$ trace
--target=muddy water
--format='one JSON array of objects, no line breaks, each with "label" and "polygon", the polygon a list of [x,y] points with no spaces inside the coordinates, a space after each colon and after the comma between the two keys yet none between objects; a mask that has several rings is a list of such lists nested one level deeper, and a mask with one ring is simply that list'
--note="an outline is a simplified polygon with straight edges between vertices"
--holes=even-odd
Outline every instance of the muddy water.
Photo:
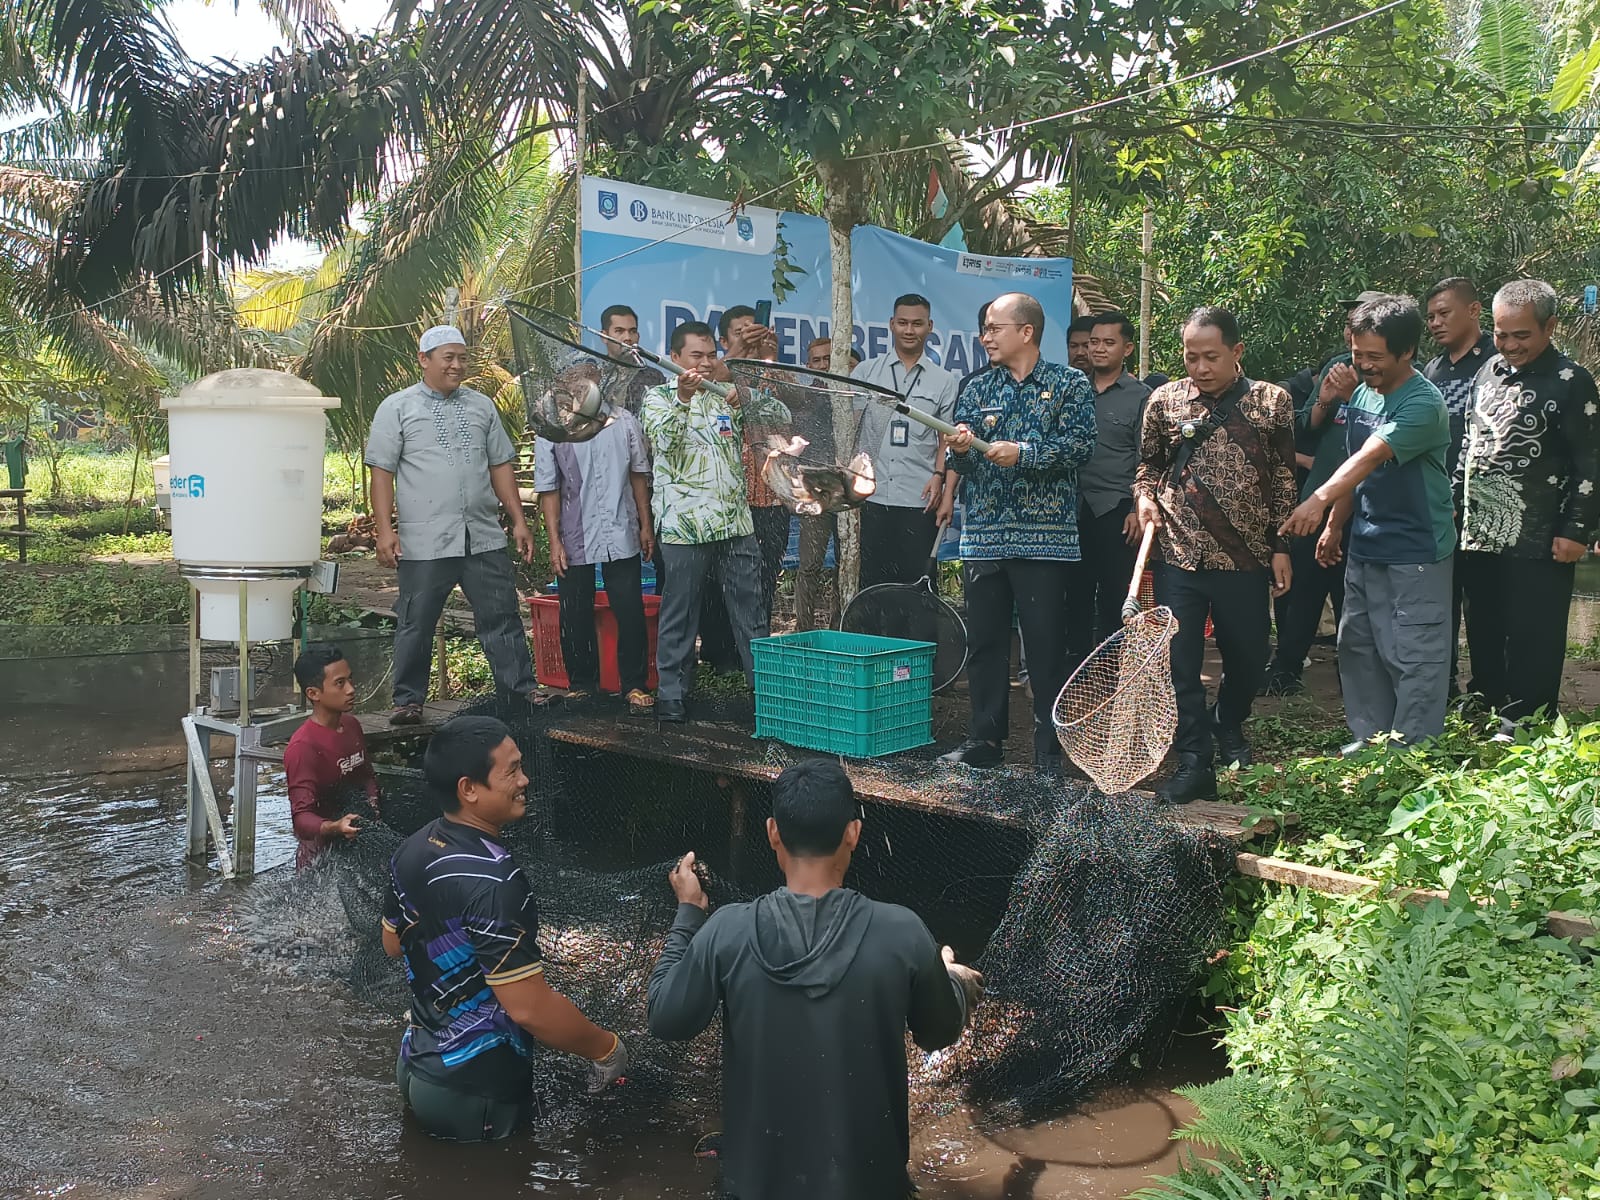
[{"label": "muddy water", "polygon": [[[35,1197],[348,1197],[352,1200],[418,1200],[449,1194],[703,1198],[714,1188],[714,1169],[691,1154],[698,1136],[719,1126],[715,1111],[647,1110],[611,1098],[562,1111],[506,1145],[465,1149],[432,1141],[402,1118],[393,1084],[394,1020],[339,973],[352,937],[335,894],[305,894],[286,868],[294,853],[281,791],[264,778],[259,856],[265,872],[247,884],[226,884],[182,865],[183,783],[179,771],[97,775],[96,748],[111,740],[124,752],[143,744],[171,752],[167,715],[92,712],[0,707],[0,1068],[0,1195]],[[928,1198],[1118,1197],[1174,1163],[1168,1136],[1187,1111],[1170,1087],[1216,1074],[1220,1061],[1196,1038],[1138,1086],[1113,1091],[1078,1113],[1029,1128],[983,1132],[960,1110],[915,1129],[912,1168]]]}]

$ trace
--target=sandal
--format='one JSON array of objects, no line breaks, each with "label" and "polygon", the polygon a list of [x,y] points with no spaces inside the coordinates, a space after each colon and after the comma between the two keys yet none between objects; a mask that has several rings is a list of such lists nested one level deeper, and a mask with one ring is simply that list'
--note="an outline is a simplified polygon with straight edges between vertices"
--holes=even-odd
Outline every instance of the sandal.
[{"label": "sandal", "polygon": [[538,708],[548,707],[562,699],[560,694],[540,688],[528,693],[526,699],[531,706]]},{"label": "sandal", "polygon": [[629,691],[626,698],[629,709],[633,712],[647,714],[653,712],[655,707],[655,697],[647,691],[637,688]]},{"label": "sandal", "polygon": [[390,726],[420,725],[423,720],[423,709],[421,705],[415,704],[406,704],[395,707],[389,719]]}]

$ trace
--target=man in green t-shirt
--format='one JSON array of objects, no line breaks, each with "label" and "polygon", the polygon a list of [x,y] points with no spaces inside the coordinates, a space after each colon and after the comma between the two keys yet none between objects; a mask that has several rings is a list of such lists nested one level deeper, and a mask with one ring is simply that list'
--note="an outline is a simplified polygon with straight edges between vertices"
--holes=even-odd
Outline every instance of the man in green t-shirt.
[{"label": "man in green t-shirt", "polygon": [[1346,557],[1341,547],[1346,522],[1350,524],[1344,610],[1339,633],[1340,675],[1349,727],[1356,740],[1347,750],[1392,731],[1408,744],[1442,733],[1448,686],[1452,557],[1456,541],[1451,490],[1446,465],[1450,437],[1448,415],[1441,392],[1418,373],[1414,364],[1424,322],[1414,300],[1390,295],[1360,305],[1350,316],[1353,363],[1362,380],[1346,407],[1348,459],[1297,508],[1281,529],[1288,536],[1311,536],[1328,514],[1317,547],[1319,561],[1329,565]]}]

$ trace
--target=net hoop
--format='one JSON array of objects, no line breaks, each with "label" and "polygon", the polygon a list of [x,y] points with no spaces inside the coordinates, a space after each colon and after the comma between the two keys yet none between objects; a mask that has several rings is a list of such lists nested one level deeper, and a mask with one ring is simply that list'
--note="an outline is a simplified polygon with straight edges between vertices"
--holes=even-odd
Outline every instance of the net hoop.
[{"label": "net hoop", "polygon": [[[1054,712],[1059,714],[1067,694],[1081,677],[1086,677],[1091,667],[1098,665],[1102,652],[1114,642],[1124,638],[1130,626],[1137,622],[1161,626],[1161,637],[1152,642],[1146,654],[1131,667],[1125,669],[1141,675],[1166,651],[1178,630],[1178,622],[1171,609],[1164,605],[1143,611],[1095,647],[1064,684],[1054,703]],[[1119,687],[1093,708],[1070,721],[1062,720],[1058,715],[1054,721],[1059,737],[1078,730],[1112,704],[1123,689]]]},{"label": "net hoop", "polygon": [[[512,318],[523,322],[545,337],[565,345],[574,350],[622,369],[637,370],[653,366],[642,354],[637,360],[618,357],[610,351],[583,344],[571,337],[571,331],[578,330],[604,341],[604,335],[582,324],[577,320],[540,307],[515,301],[505,301],[505,308]],[[567,327],[566,333],[557,332],[555,328]]]},{"label": "net hoop", "polygon": [[[840,630],[847,632],[858,632],[850,629],[849,619],[851,610],[861,611],[857,604],[874,596],[880,597],[903,591],[914,591],[933,600],[946,611],[960,635],[960,662],[947,678],[934,680],[932,687],[934,693],[941,692],[955,682],[965,669],[969,656],[969,639],[967,626],[959,611],[935,591],[928,576],[913,584],[891,583],[876,584],[857,592],[840,616]],[[934,662],[938,662],[937,650]]]}]

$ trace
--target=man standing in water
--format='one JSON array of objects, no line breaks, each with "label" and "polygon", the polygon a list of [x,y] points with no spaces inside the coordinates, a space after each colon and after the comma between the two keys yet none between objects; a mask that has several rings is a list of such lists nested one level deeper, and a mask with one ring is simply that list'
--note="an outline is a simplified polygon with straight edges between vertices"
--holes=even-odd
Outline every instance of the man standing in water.
[{"label": "man standing in water", "polygon": [[841,886],[861,831],[860,810],[847,775],[837,763],[817,758],[788,768],[774,781],[767,835],[787,885],[751,903],[726,906],[710,917],[691,851],[669,875],[680,906],[649,984],[648,1021],[652,1034],[671,1041],[693,1039],[723,1008],[723,1192],[734,1200],[879,1200],[910,1195],[906,1030],[928,1052],[949,1046],[960,1036],[981,989],[981,976],[942,951],[919,917],[904,907],[873,901]]},{"label": "man standing in water", "polygon": [[362,788],[375,814],[380,791],[367,754],[363,730],[353,712],[356,696],[350,665],[340,648],[321,645],[308,647],[294,663],[294,674],[312,711],[309,719],[294,732],[285,749],[284,760],[294,835],[300,842],[295,869],[304,869],[335,839],[354,839],[360,830],[355,813],[337,814],[355,788]]},{"label": "man standing in water", "polygon": [[382,925],[383,946],[391,957],[404,957],[411,994],[411,1021],[401,1043],[395,1074],[404,1100],[425,1130],[437,1137],[470,1142],[504,1139],[531,1114],[531,1039],[589,1060],[589,1091],[596,1094],[624,1074],[628,1053],[616,1034],[596,1026],[544,979],[536,904],[524,874],[500,839],[501,828],[525,816],[527,783],[520,751],[505,723],[489,717],[458,717],[444,724],[428,744],[423,770],[441,805],[442,815],[407,838],[394,854]]}]

